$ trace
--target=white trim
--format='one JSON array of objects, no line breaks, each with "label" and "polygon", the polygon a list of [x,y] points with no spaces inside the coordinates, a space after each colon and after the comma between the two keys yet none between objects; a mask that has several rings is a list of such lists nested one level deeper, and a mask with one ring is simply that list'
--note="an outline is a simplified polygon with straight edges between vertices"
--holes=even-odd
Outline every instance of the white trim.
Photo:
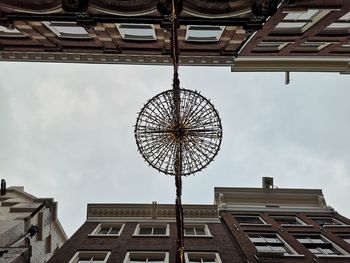
[{"label": "white trim", "polygon": [[187,228],[193,227],[194,228],[204,228],[205,235],[199,235],[195,234],[191,235],[184,233],[184,236],[187,237],[194,237],[198,238],[205,237],[213,237],[211,233],[207,224],[185,224],[184,226],[185,230]]},{"label": "white trim", "polygon": [[[60,22],[56,21],[43,21],[42,24],[44,25],[50,30],[58,37],[60,38],[73,39],[90,39],[92,38],[88,32],[86,31],[84,27],[80,26],[75,22],[71,22],[63,21]],[[63,27],[65,23],[66,25],[66,27],[76,27],[80,29],[82,29],[87,33],[79,33],[75,34],[73,33],[69,33],[61,32],[54,27],[61,23]]]},{"label": "white trim", "polygon": [[[109,237],[113,237],[120,236],[124,228],[125,224],[107,223],[99,223],[95,229],[94,229],[92,233],[87,236],[96,236]],[[101,230],[102,227],[116,227],[114,226],[120,227],[118,234],[101,234],[97,233]]]},{"label": "white trim", "polygon": [[[118,23],[120,24],[115,24],[123,40],[143,41],[154,41],[158,38],[156,38],[155,28],[153,24],[142,24],[122,23]],[[134,30],[140,30],[140,33],[142,29],[153,31],[152,32],[152,33],[148,35],[147,34],[143,35],[134,34],[126,34],[127,28],[123,28],[123,26],[132,28],[132,26]]]},{"label": "white trim", "polygon": [[[170,234],[170,229],[169,224],[165,224],[147,223],[138,223],[133,234],[133,236],[144,236],[151,237],[149,236],[156,237],[168,237]],[[140,234],[140,231],[142,227],[146,227],[144,226],[151,227],[152,227],[152,233],[150,234]],[[156,228],[157,227],[165,227],[165,234],[153,234],[154,228]]]},{"label": "white trim", "polygon": [[301,223],[297,225],[293,224],[279,224],[283,227],[284,226],[311,226],[306,224],[306,223],[296,216],[291,216],[285,215],[281,216],[275,215],[277,216],[271,215],[270,217],[278,223],[276,220],[285,218],[293,218],[299,223]]},{"label": "white trim", "polygon": [[[219,26],[201,25],[188,25],[186,28],[186,29],[185,41],[192,42],[218,42],[220,39],[224,31],[225,27],[226,26]],[[215,29],[213,28],[217,28],[220,30],[212,30],[218,33],[216,35],[214,38],[216,39],[208,39],[212,37],[191,36],[190,34],[191,28],[204,28],[211,29],[209,28]],[[202,30],[198,30],[201,31],[207,31],[204,29]]]},{"label": "white trim", "polygon": [[[258,215],[253,215],[237,214],[238,215],[233,214],[233,216],[236,220],[239,225],[242,226],[271,226],[271,224],[267,224],[266,221],[265,221]],[[241,223],[235,218],[237,217],[252,217],[257,218],[262,222],[261,224],[251,223]]]},{"label": "white trim", "polygon": [[191,256],[191,254],[199,256],[202,258],[207,256],[208,259],[208,256],[213,257],[211,256],[215,256],[215,262],[218,263],[222,263],[221,259],[219,255],[219,253],[215,252],[187,252],[183,253],[185,254],[185,263],[189,263],[190,261],[189,256]]},{"label": "white trim", "polygon": [[150,256],[156,254],[160,255],[163,254],[164,254],[164,263],[169,263],[169,252],[157,251],[128,251],[124,259],[123,263],[129,263],[130,261],[130,255],[135,254],[144,255],[145,257]]},{"label": "white trim", "polygon": [[77,263],[81,254],[101,254],[101,255],[105,254],[105,257],[103,262],[107,262],[108,259],[111,253],[112,252],[106,251],[77,251],[72,258],[68,263]]}]

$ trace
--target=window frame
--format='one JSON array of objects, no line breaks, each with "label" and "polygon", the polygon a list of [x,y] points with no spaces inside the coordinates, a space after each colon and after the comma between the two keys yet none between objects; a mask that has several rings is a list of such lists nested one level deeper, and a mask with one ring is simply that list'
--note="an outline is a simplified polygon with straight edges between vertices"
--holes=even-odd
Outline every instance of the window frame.
[{"label": "window frame", "polygon": [[[170,233],[170,228],[169,223],[138,223],[133,234],[133,236],[142,237],[169,237]],[[150,227],[152,227],[153,229],[151,234],[140,234],[140,230],[143,226]],[[159,227],[162,227],[165,226],[165,234],[153,234],[154,228]]]},{"label": "window frame", "polygon": [[[152,24],[142,24],[124,23],[115,23],[115,25],[117,28],[119,33],[123,40],[138,41],[155,41],[158,39],[157,38],[154,25]],[[123,29],[123,27],[130,27],[130,28],[134,27],[134,29],[137,29],[137,26],[139,30],[143,29],[140,27],[148,27],[152,30],[152,34],[141,36],[129,34],[125,34],[127,33],[125,31],[128,29]]]},{"label": "window frame", "polygon": [[[91,233],[89,236],[94,236],[111,237],[115,237],[120,236],[124,228],[125,224],[121,223],[99,223]],[[109,228],[116,227],[120,227],[118,234],[111,234],[109,233],[105,234],[101,234],[97,233],[104,227],[111,227]]]},{"label": "window frame", "polygon": [[[2,26],[0,24],[0,37],[9,38],[24,38],[28,36],[20,31],[15,27],[12,29],[6,28],[8,27]],[[12,31],[14,32],[11,32]]]},{"label": "window frame", "polygon": [[[85,28],[79,25],[75,22],[65,21],[43,21],[42,23],[58,37],[64,39],[92,39],[92,36],[87,32]],[[82,29],[87,33],[80,33],[76,34],[70,33],[61,32],[57,29],[56,28],[57,26],[72,27],[77,27]]]},{"label": "window frame", "polygon": [[85,254],[85,255],[92,254],[105,254],[105,258],[104,258],[103,262],[107,262],[108,259],[111,253],[110,251],[77,251],[68,263],[78,263],[81,256]]},{"label": "window frame", "polygon": [[[199,238],[204,237],[213,237],[207,224],[185,224],[184,227],[184,236],[187,237],[194,237]],[[205,235],[197,235],[195,230],[196,226],[197,228],[202,227],[204,228]],[[185,228],[190,228],[191,227],[195,228],[194,229],[195,234],[186,234]]]},{"label": "window frame", "polygon": [[[169,252],[165,251],[127,251],[127,252],[123,261],[123,263],[129,263],[131,258],[131,255],[134,254],[145,255],[145,257],[152,256],[150,255],[154,254],[152,255],[157,254],[159,255],[164,254],[164,258],[163,263],[169,263]],[[145,263],[147,263],[147,260],[145,260]]]},{"label": "window frame", "polygon": [[[271,226],[271,224],[267,224],[265,220],[264,220],[258,215],[234,215],[233,213],[233,216],[237,222],[239,226]],[[240,223],[236,218],[238,217],[255,217],[259,219],[262,223],[261,224],[251,223]]]},{"label": "window frame", "polygon": [[[189,263],[191,262],[190,259],[191,254],[193,254],[199,256],[203,259],[203,257],[207,256],[207,259],[209,255],[211,255],[215,256],[215,263],[222,263],[221,259],[218,252],[197,252],[193,251],[195,252],[186,252],[184,253],[185,263]],[[200,263],[204,263],[203,260],[201,260],[202,262]]]},{"label": "window frame", "polygon": [[[266,232],[262,233],[256,232],[249,232],[245,234],[247,234],[248,238],[255,248],[256,250],[257,256],[259,253],[262,257],[263,254],[269,254],[270,256],[274,254],[279,255],[283,252],[276,251],[270,250],[272,251],[258,251],[257,246],[260,244],[267,244],[264,246],[271,247],[283,247],[288,254],[284,254],[280,256],[287,257],[300,256],[293,247],[286,242],[279,234],[271,232]],[[266,238],[275,238],[279,240],[278,244],[282,244],[282,246],[275,246],[271,245],[275,243],[271,242],[253,242],[251,238],[254,238],[250,236],[253,235],[258,235],[266,241]],[[269,236],[271,237],[266,237]]]},{"label": "window frame", "polygon": [[[305,247],[309,252],[310,253],[317,257],[350,257],[350,254],[333,242],[323,235],[321,234],[307,233],[309,234],[295,234],[294,237],[297,241]],[[334,254],[315,254],[309,250],[312,249],[316,249],[316,250],[322,252],[324,248],[325,249],[329,249],[331,248],[325,246],[332,246],[330,247],[336,250],[341,254],[332,255]],[[318,243],[314,242],[306,243],[302,243],[300,240],[301,238],[313,240],[312,239],[311,237],[318,237],[316,238],[320,240],[323,241]],[[308,244],[312,244],[308,246]],[[318,249],[319,247],[321,250]]]},{"label": "window frame", "polygon": [[[313,220],[313,222],[319,225],[323,228],[332,227],[348,227],[350,226],[346,224],[335,218],[331,216],[327,216],[329,217],[310,217],[311,220]],[[322,218],[332,219],[333,221],[339,223],[337,224],[322,224],[322,225],[316,222],[314,219],[324,219]]]},{"label": "window frame", "polygon": [[[311,226],[307,224],[298,217],[296,216],[271,216],[272,219],[277,223],[283,227],[284,226],[298,227],[305,226]],[[283,218],[281,219],[286,218],[293,218],[299,223],[301,224],[283,224],[282,222],[282,224],[276,221],[277,220]]]},{"label": "window frame", "polygon": [[[253,52],[278,52],[293,42],[287,41],[260,41],[253,50]],[[276,44],[275,45],[275,46],[272,45]]]},{"label": "window frame", "polygon": [[[224,31],[226,27],[225,26],[221,26],[201,25],[188,25],[186,28],[185,40],[186,42],[199,43],[214,43],[219,42]],[[214,29],[215,28],[219,28],[219,30],[215,30],[219,33],[215,35],[217,36],[211,37],[204,37],[206,36],[201,37],[195,36],[191,36],[190,33],[192,27],[198,29],[193,29],[195,30],[202,31],[206,31],[204,30],[205,29],[201,30],[197,28],[205,28],[209,29],[210,28]]]}]

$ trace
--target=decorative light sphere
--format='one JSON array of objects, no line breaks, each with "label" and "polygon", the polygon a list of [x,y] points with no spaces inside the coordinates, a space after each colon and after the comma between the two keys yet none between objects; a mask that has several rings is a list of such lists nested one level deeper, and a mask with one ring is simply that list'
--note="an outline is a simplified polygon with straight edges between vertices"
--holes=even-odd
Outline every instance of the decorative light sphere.
[{"label": "decorative light sphere", "polygon": [[142,109],[137,119],[134,132],[137,145],[140,152],[149,165],[162,172],[168,175],[176,175],[175,167],[176,157],[177,153],[181,152],[181,175],[186,176],[198,172],[207,166],[214,158],[217,154],[220,148],[222,137],[222,128],[220,119],[218,113],[208,99],[204,97],[197,92],[184,89],[179,89],[179,118],[176,117],[175,101],[174,97],[176,92],[172,89],[161,93],[149,100]]}]

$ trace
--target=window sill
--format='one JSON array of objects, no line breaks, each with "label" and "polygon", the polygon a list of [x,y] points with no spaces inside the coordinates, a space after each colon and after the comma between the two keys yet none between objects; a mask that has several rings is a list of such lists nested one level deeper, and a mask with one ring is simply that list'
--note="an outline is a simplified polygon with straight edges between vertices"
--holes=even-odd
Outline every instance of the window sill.
[{"label": "window sill", "polygon": [[213,235],[184,235],[184,237],[193,238],[213,238]]},{"label": "window sill", "polygon": [[281,224],[281,227],[296,227],[300,228],[298,227],[303,228],[301,227],[311,228],[315,226],[311,225],[300,225],[286,224]]},{"label": "window sill", "polygon": [[121,235],[119,234],[88,234],[89,237],[118,237]]},{"label": "window sill", "polygon": [[262,227],[270,227],[273,225],[269,224],[254,224],[246,223],[242,223],[238,225],[241,226],[247,226]]},{"label": "window sill", "polygon": [[133,234],[132,237],[169,237],[168,233],[167,235],[147,235]]}]

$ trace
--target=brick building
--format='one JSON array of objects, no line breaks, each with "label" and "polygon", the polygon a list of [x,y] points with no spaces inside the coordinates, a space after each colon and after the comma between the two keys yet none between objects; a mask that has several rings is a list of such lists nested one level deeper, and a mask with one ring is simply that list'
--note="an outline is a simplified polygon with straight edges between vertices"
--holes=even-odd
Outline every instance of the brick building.
[{"label": "brick building", "polygon": [[[215,188],[215,205],[184,205],[185,222],[185,256],[186,262],[211,262],[215,263],[252,262],[350,262],[350,220],[340,215],[332,208],[327,206],[321,190],[313,189],[277,189],[266,186],[262,188]],[[142,262],[175,263],[176,237],[175,210],[173,205],[158,204],[154,202],[153,204],[87,204],[87,220],[51,259],[49,263],[67,262],[71,263],[84,262],[108,262],[121,263]]]},{"label": "brick building", "polygon": [[68,239],[57,217],[57,203],[51,198],[38,198],[24,191],[23,187],[15,186],[6,188],[4,180],[2,180],[2,184],[0,200],[0,263],[43,263],[48,261],[55,252]]},{"label": "brick building", "polygon": [[[324,71],[349,73],[350,51],[350,1],[346,0],[227,0],[218,1],[198,0],[183,0],[183,10],[179,16],[179,33],[180,65],[193,65],[228,66],[234,71]],[[170,65],[169,17],[156,5],[167,1],[149,0],[115,1],[99,0],[35,0],[31,1],[21,0],[2,0],[0,4],[0,61],[38,61],[92,63],[145,64]],[[75,2],[76,6],[69,4]]]}]

